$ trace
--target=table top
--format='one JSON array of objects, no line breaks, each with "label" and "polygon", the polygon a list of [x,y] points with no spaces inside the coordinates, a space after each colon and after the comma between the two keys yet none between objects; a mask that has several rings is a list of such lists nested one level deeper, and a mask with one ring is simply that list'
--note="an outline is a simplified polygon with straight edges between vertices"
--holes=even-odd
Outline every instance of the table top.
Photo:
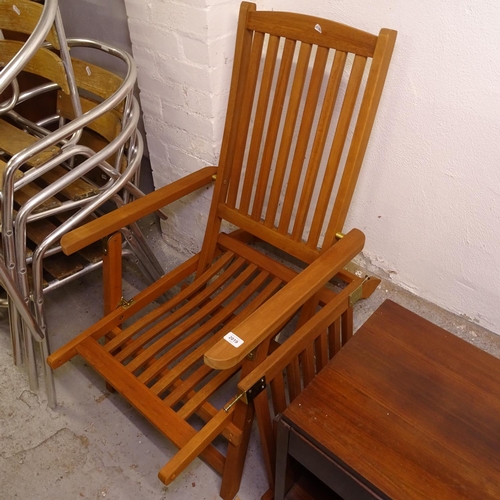
[{"label": "table top", "polygon": [[391,301],[386,301],[284,412],[284,419],[331,458],[339,463],[370,487],[381,497],[397,500],[426,499],[462,499],[473,500],[500,499],[500,361],[492,356]]}]

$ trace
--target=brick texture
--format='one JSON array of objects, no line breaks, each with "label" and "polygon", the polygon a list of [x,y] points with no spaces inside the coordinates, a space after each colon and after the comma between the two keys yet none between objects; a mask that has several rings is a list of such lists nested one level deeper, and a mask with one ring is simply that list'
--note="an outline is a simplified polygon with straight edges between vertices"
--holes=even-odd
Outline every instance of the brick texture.
[{"label": "brick texture", "polygon": [[[217,164],[223,127],[231,71],[239,1],[231,0],[189,0],[182,1],[160,0],[125,0],[134,55],[138,68],[138,83],[140,91],[147,140],[156,188],[204,166]],[[208,209],[207,189],[191,197],[189,205],[184,201],[176,204],[168,209],[171,216],[162,226],[168,243],[186,253],[197,251],[203,233]]]}]

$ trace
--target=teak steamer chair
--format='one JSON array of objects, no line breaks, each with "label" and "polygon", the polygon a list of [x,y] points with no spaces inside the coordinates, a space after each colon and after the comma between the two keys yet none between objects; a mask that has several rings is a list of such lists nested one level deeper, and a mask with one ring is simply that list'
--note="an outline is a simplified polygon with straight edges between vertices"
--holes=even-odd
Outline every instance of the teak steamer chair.
[{"label": "teak steamer chair", "polygon": [[[180,450],[159,472],[160,479],[167,485],[198,455],[222,476],[221,498],[232,499],[239,489],[253,418],[256,414],[270,485],[273,481],[274,441],[272,414],[281,411],[352,335],[353,302],[372,293],[379,281],[352,275],[342,269],[363,248],[364,235],[357,229],[341,233],[367,145],[397,33],[383,28],[378,37],[328,20],[285,12],[257,12],[254,3],[241,3],[231,87],[219,166],[204,168],[118,210],[65,235],[60,243],[68,255],[96,240],[107,237],[105,268],[105,317],[48,357],[49,366],[56,369],[78,353]],[[216,180],[202,251],[126,302],[121,296],[120,228],[210,183],[214,176]],[[269,405],[265,379],[260,378],[248,388],[247,383],[267,356],[280,355],[284,366],[268,369],[273,406]],[[259,251],[260,242],[273,246],[305,264],[300,273]],[[237,371],[244,390],[221,409],[213,404],[213,395],[235,381]],[[170,299],[141,316],[140,311],[171,290]],[[280,345],[275,339],[287,324],[296,332]],[[226,457],[211,442],[220,435],[228,441]],[[223,219],[240,228],[229,234],[220,231]],[[336,276],[345,286],[335,292],[328,282]],[[191,425],[194,414],[206,424],[200,429]],[[290,344],[292,359],[286,354]],[[286,369],[286,379],[279,369]],[[347,78],[345,89],[340,83]]]}]

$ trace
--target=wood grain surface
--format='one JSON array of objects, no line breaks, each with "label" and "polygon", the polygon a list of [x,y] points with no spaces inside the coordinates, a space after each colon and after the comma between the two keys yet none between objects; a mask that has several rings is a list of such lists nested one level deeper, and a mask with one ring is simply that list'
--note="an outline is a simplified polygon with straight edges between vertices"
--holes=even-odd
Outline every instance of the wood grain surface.
[{"label": "wood grain surface", "polygon": [[305,434],[316,446],[386,497],[393,499],[500,499],[500,361],[470,344],[390,301],[386,301],[285,412],[285,419]]}]

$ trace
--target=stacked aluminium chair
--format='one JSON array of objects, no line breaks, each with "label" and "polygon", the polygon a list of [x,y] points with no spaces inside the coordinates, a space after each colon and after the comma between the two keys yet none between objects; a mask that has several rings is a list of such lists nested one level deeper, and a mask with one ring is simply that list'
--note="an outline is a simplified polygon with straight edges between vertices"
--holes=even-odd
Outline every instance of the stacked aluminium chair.
[{"label": "stacked aluminium chair", "polygon": [[[368,142],[397,33],[383,28],[377,36],[328,20],[293,13],[256,11],[255,5],[243,1],[240,12],[230,93],[219,165],[200,170],[120,209],[63,236],[62,249],[69,254],[109,234],[106,262],[113,283],[107,303],[116,305],[104,318],[52,354],[47,361],[54,369],[79,354],[180,450],[159,472],[160,480],[169,485],[197,455],[222,475],[221,498],[233,499],[239,488],[253,419],[256,415],[271,486],[274,473],[274,436],[272,415],[281,412],[353,334],[353,304],[358,298],[370,296],[378,280],[358,278],[342,269],[363,247],[364,235],[357,229],[341,234]],[[200,252],[125,303],[119,303],[119,228],[211,182],[213,175],[216,179],[204,242]],[[261,245],[275,247],[303,264],[293,269],[261,250]],[[235,396],[224,407],[216,404],[218,393],[229,389]],[[148,312],[140,313],[170,289],[174,295]],[[228,442],[225,455],[212,443],[219,435]],[[228,234],[220,231],[223,220],[240,228]],[[280,333],[286,327],[294,332],[281,344]],[[329,283],[334,278],[339,282],[336,288]]]},{"label": "stacked aluminium chair", "polygon": [[[37,86],[13,93],[14,97],[0,119],[0,147],[3,152],[5,165],[2,193],[2,234],[4,258],[26,304],[32,303],[37,324],[46,333],[43,305],[45,292],[96,268],[101,262],[101,253],[87,247],[77,260],[68,261],[54,260],[60,252],[59,239],[64,233],[96,215],[99,208],[109,201],[121,206],[133,195],[141,194],[134,184],[142,156],[142,142],[137,130],[139,114],[138,104],[132,93],[136,76],[135,65],[128,54],[101,42],[83,39],[66,39],[59,14],[56,9],[55,22],[44,42],[33,54],[20,70],[43,80]],[[38,10],[40,19],[47,7],[26,0],[11,2],[2,0],[1,6],[11,5],[7,12],[15,14],[11,23],[6,16],[3,28],[8,35],[13,31],[28,33],[33,24],[32,17],[22,15]],[[32,389],[37,385],[35,354],[32,343],[15,308],[11,308],[11,325],[15,353],[20,353],[23,342]],[[76,47],[97,50],[123,61],[127,76],[121,78],[106,70],[88,62],[69,57],[69,50]],[[55,107],[48,116],[36,120],[22,113],[31,100],[52,92]],[[12,61],[26,46],[21,40],[0,40],[1,61]],[[50,406],[56,405],[51,371],[46,369],[46,384]],[[49,353],[47,334],[42,341],[43,358]],[[150,267],[154,278],[160,275],[153,263]],[[137,246],[141,249],[146,247],[139,242]],[[44,279],[50,275],[50,283]]]}]

